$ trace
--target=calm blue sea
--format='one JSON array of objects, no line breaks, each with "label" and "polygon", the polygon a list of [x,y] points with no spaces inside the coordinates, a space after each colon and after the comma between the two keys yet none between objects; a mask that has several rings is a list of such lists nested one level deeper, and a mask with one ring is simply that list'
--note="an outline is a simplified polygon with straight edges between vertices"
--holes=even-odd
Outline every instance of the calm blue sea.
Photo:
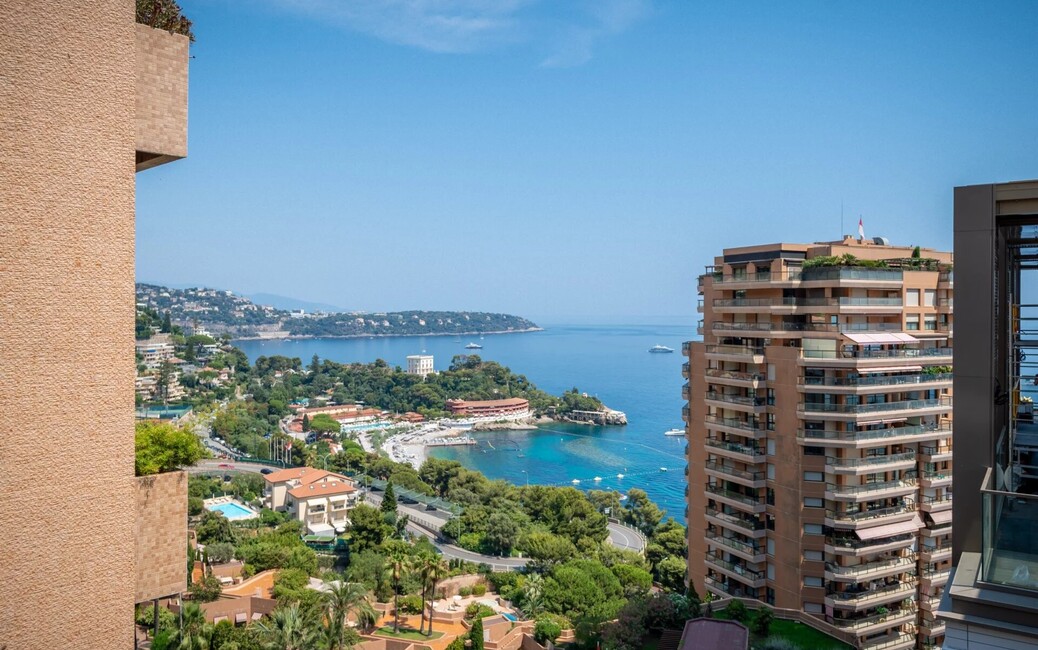
[{"label": "calm blue sea", "polygon": [[[665,430],[681,426],[681,342],[695,338],[693,326],[653,324],[649,325],[548,325],[543,332],[475,337],[404,337],[365,339],[319,339],[284,341],[239,341],[235,343],[251,358],[278,354],[299,357],[306,363],[313,354],[338,362],[368,362],[381,358],[394,365],[406,365],[406,355],[424,352],[435,356],[435,368],[446,369],[454,355],[467,353],[463,346],[472,340],[485,346],[474,353],[509,366],[516,373],[523,374],[544,390],[556,394],[574,387],[599,397],[608,406],[626,412],[630,424],[625,427],[598,427],[556,424],[533,431],[513,431],[478,433],[479,446],[440,448],[432,450],[435,457],[455,459],[494,478],[501,478],[517,483],[568,485],[578,479],[580,488],[618,489],[641,488],[674,518],[684,522],[684,437],[664,437]],[[646,351],[656,343],[676,349],[674,354],[651,354]]]}]

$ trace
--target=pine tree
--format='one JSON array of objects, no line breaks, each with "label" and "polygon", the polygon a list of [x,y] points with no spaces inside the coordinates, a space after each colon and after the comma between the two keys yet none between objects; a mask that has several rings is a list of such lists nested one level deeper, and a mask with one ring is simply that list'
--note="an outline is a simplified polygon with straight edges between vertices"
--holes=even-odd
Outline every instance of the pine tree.
[{"label": "pine tree", "polygon": [[308,414],[304,414],[302,422],[302,432],[310,432],[310,420]]},{"label": "pine tree", "polygon": [[314,375],[318,374],[320,369],[320,364],[318,355],[314,354],[311,361],[309,368],[310,372]]},{"label": "pine tree", "polygon": [[163,333],[172,333],[172,326],[170,313],[168,310],[164,315],[160,331]]},{"label": "pine tree", "polygon": [[397,505],[394,487],[391,481],[387,483],[380,507],[381,512],[385,514],[396,514],[397,510]]}]

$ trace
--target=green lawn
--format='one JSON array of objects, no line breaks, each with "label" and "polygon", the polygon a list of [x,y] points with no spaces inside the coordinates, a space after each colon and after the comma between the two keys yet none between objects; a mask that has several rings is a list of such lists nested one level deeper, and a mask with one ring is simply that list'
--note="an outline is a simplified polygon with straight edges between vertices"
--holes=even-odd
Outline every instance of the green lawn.
[{"label": "green lawn", "polygon": [[375,635],[381,635],[393,638],[397,638],[415,641],[427,641],[437,639],[443,636],[443,633],[434,631],[432,635],[427,635],[411,628],[401,627],[399,632],[394,633],[392,626],[385,626],[376,631]]},{"label": "green lawn", "polygon": [[[784,639],[796,645],[804,650],[852,650],[851,646],[842,642],[799,622],[783,619],[775,618],[770,627],[770,637],[776,637]],[[727,611],[714,612],[714,618],[728,620]],[[751,632],[751,646],[765,640]],[[747,622],[751,621],[754,613],[751,611]]]}]

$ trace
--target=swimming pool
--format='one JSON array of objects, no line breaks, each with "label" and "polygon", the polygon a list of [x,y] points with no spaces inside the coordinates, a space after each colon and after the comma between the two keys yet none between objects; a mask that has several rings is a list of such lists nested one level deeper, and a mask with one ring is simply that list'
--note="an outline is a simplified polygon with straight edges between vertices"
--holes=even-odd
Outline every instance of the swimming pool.
[{"label": "swimming pool", "polygon": [[503,618],[504,617],[508,620],[514,622],[516,622],[518,619],[515,614],[511,613],[502,613]]},{"label": "swimming pool", "polygon": [[229,520],[237,520],[253,518],[257,515],[255,512],[235,502],[224,502],[226,503],[210,504],[205,507],[211,511],[221,512]]}]

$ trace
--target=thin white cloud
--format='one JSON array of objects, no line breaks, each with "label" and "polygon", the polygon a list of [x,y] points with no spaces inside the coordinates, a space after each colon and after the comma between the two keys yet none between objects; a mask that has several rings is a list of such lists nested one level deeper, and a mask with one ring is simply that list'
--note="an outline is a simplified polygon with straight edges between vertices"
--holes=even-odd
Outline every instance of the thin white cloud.
[{"label": "thin white cloud", "polygon": [[526,45],[549,53],[541,65],[556,67],[579,65],[589,60],[598,39],[622,32],[647,13],[649,0],[270,0],[276,5],[393,43],[443,53],[468,53],[503,47]]}]

